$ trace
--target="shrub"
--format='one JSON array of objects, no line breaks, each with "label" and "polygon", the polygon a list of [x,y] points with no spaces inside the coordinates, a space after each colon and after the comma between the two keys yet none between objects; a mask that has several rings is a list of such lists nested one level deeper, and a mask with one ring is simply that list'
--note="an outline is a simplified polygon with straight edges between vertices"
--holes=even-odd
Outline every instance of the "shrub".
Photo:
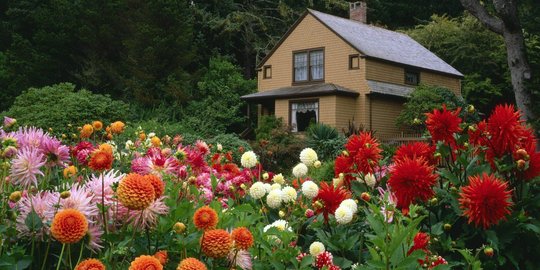
[{"label": "shrub", "polygon": [[309,176],[313,179],[318,181],[316,182],[325,181],[331,181],[334,177],[334,160],[328,160],[330,161],[322,162],[321,167],[317,168],[310,168],[309,171]]},{"label": "shrub", "polygon": [[206,141],[209,144],[217,145],[218,143],[222,145],[224,152],[231,151],[233,155],[234,160],[236,163],[240,163],[240,159],[243,152],[239,151],[241,147],[246,151],[250,151],[251,147],[248,142],[241,139],[235,134],[220,134]]},{"label": "shrub", "polygon": [[[415,88],[397,119],[397,125],[403,128],[410,128],[414,129],[425,130],[425,126],[423,124],[426,119],[425,113],[433,111],[435,109],[440,109],[444,103],[449,110],[455,109],[458,107],[466,108],[466,104],[462,97],[457,96],[447,88],[435,86],[421,85]],[[466,114],[465,109],[461,113]]]},{"label": "shrub", "polygon": [[307,131],[307,146],[313,148],[317,153],[320,160],[333,160],[343,149],[343,147],[346,142],[346,138],[338,133],[336,129],[330,126],[323,124],[318,123],[310,126]]},{"label": "shrub", "polygon": [[3,114],[17,119],[18,123],[22,125],[30,125],[40,127],[45,129],[52,128],[55,134],[74,132],[68,125],[81,126],[86,123],[90,123],[95,120],[99,120],[106,124],[119,120],[127,119],[128,105],[123,102],[112,100],[109,96],[96,94],[84,89],[76,91],[74,85],[70,83],[61,83],[55,85],[29,89],[16,98],[14,104]]}]

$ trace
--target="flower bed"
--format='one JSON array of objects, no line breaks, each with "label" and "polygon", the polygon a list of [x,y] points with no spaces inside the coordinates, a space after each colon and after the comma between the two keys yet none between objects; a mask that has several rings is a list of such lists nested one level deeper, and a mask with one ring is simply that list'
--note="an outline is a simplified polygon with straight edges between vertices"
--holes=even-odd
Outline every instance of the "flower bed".
[{"label": "flower bed", "polygon": [[[539,196],[540,153],[536,151],[536,138],[512,106],[498,106],[486,121],[471,123],[459,117],[459,111],[436,110],[428,114],[426,123],[431,140],[427,142],[413,142],[400,146],[395,153],[386,153],[370,132],[349,137],[342,154],[334,160],[319,160],[316,152],[308,147],[299,153],[297,165],[284,172],[267,172],[258,161],[258,153],[241,149],[224,149],[221,144],[209,145],[202,140],[190,145],[183,144],[181,136],[157,135],[140,130],[127,142],[114,141],[126,126],[120,121],[105,126],[98,121],[82,126],[78,136],[57,138],[42,130],[30,127],[17,127],[14,119],[6,118],[0,134],[1,150],[0,269],[360,269],[540,269],[534,255],[540,248]],[[321,179],[313,177],[326,162],[334,165],[335,179]],[[242,157],[237,165],[233,155]]]}]

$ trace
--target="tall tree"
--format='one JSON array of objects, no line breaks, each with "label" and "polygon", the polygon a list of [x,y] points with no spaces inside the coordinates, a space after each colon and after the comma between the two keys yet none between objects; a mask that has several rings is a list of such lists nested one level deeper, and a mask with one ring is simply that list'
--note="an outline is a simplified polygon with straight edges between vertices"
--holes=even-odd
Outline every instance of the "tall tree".
[{"label": "tall tree", "polygon": [[506,47],[508,65],[510,70],[511,78],[517,106],[523,112],[523,116],[528,120],[536,120],[534,111],[532,107],[532,97],[531,92],[526,86],[527,82],[531,80],[532,74],[527,58],[526,48],[522,28],[518,14],[518,0],[495,0],[487,1],[492,3],[493,10],[478,0],[460,0],[462,4],[471,14],[477,18],[487,27],[492,31],[503,36]]}]

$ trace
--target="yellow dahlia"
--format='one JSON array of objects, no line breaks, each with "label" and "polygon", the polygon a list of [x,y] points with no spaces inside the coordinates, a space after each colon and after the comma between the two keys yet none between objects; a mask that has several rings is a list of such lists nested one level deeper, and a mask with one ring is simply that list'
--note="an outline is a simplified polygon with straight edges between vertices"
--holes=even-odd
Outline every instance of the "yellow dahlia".
[{"label": "yellow dahlia", "polygon": [[125,125],[124,123],[120,121],[116,121],[110,125],[110,129],[111,133],[115,134],[119,134],[123,132],[124,131]]},{"label": "yellow dahlia", "polygon": [[217,214],[215,210],[207,206],[204,206],[200,208],[194,213],[193,219],[194,225],[199,229],[206,230],[215,228],[218,222],[218,218]]},{"label": "yellow dahlia", "polygon": [[161,146],[161,141],[159,137],[155,136],[151,138],[151,143],[154,147],[158,147]]},{"label": "yellow dahlia", "polygon": [[242,250],[246,250],[250,248],[253,244],[254,240],[252,235],[248,228],[243,227],[239,227],[239,228],[234,229],[231,234],[232,239],[234,243],[235,248]]},{"label": "yellow dahlia", "polygon": [[64,244],[68,244],[75,243],[79,242],[86,234],[88,230],[88,223],[86,217],[79,211],[75,209],[66,209],[58,212],[54,217],[51,227],[51,233],[54,238],[60,242]]},{"label": "yellow dahlia", "polygon": [[158,259],[152,256],[146,255],[142,255],[138,257],[133,261],[132,261],[128,270],[163,270],[163,266],[162,265]]},{"label": "yellow dahlia", "polygon": [[144,178],[144,176],[134,173],[130,173],[121,180],[118,186],[117,191],[117,195],[120,202],[130,210],[142,210],[148,207],[155,199],[155,192],[153,187],[151,183]]},{"label": "yellow dahlia", "polygon": [[215,258],[219,258],[227,256],[232,247],[232,240],[230,234],[226,231],[222,229],[218,229],[214,230],[209,230],[205,232],[202,238],[201,243],[201,248],[204,254],[209,257]]},{"label": "yellow dahlia", "polygon": [[177,270],[207,270],[207,269],[204,263],[203,263],[197,259],[193,258],[187,258],[183,260],[182,260],[179,265],[178,264]]},{"label": "yellow dahlia", "polygon": [[101,130],[103,127],[103,123],[100,121],[93,121],[92,126],[94,130]]},{"label": "yellow dahlia", "polygon": [[76,175],[78,171],[76,167],[72,165],[67,167],[63,170],[63,174],[64,178],[71,178],[71,177]]},{"label": "yellow dahlia", "polygon": [[85,124],[82,128],[80,132],[80,137],[83,138],[89,138],[92,134],[94,130],[91,124]]},{"label": "yellow dahlia", "polygon": [[86,259],[78,264],[75,268],[74,270],[104,270],[106,269],[105,265],[102,262],[97,259]]},{"label": "yellow dahlia", "polygon": [[156,199],[162,196],[164,192],[165,188],[165,184],[159,177],[155,175],[149,174],[150,175],[145,175],[144,177],[147,181],[151,183],[154,189]]}]

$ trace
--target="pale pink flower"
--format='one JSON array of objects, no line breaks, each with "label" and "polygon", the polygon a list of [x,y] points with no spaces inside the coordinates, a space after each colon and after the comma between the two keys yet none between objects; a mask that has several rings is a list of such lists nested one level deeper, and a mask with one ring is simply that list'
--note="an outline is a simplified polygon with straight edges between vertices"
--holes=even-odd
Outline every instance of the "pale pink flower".
[{"label": "pale pink flower", "polygon": [[29,147],[40,148],[41,148],[41,144],[44,136],[48,136],[48,134],[46,133],[41,129],[33,127],[21,127],[15,132],[14,132],[12,136],[17,139],[17,141],[19,148]]},{"label": "pale pink flower", "polygon": [[393,220],[394,211],[392,210],[386,210],[387,205],[388,206],[392,206],[391,208],[395,209],[395,207],[397,204],[397,200],[396,196],[392,192],[389,186],[387,191],[386,192],[383,188],[379,187],[377,188],[380,194],[383,205],[381,208],[381,213],[383,214],[384,218],[384,219],[387,223],[391,223]]},{"label": "pale pink flower", "polygon": [[89,240],[86,246],[94,253],[96,253],[102,249],[104,247],[100,244],[102,244],[102,240],[101,237],[103,234],[102,226],[95,224],[89,224],[88,231]]},{"label": "pale pink flower", "polygon": [[227,259],[228,257],[229,262],[235,262],[236,266],[237,266],[244,270],[251,270],[252,268],[252,261],[251,256],[249,252],[245,250],[241,250],[235,251],[237,250],[231,250],[229,253]]},{"label": "pale pink flower", "polygon": [[[99,210],[96,204],[92,203],[94,196],[90,190],[79,184],[76,184],[71,187],[70,192],[70,196],[65,199],[60,199],[59,205],[61,209],[67,209],[69,208],[79,210],[83,214],[84,214],[89,221],[92,222],[93,218],[99,214]],[[50,210],[54,207],[50,207],[49,210]]]},{"label": "pale pink flower", "polygon": [[[49,234],[49,227],[56,211],[53,206],[58,203],[60,195],[56,192],[44,191],[46,192],[40,192],[34,195],[23,196],[17,204],[19,214],[16,219],[16,228],[20,235],[30,237],[35,233],[36,236],[42,240]],[[32,211],[33,209],[41,221],[43,226],[36,232],[31,232],[26,224],[26,220],[28,216]]]},{"label": "pale pink flower", "polygon": [[37,175],[44,176],[43,172],[40,170],[43,165],[45,165],[45,159],[43,154],[36,148],[25,147],[18,152],[16,157],[12,161],[10,172],[10,176],[13,184],[22,186],[23,188],[27,188],[33,185],[37,187]]},{"label": "pale pink flower", "polygon": [[167,197],[163,196],[153,202],[146,208],[144,210],[130,211],[128,221],[132,222],[135,227],[142,229],[152,228],[156,226],[160,215],[165,215],[169,212],[169,208],[164,201]]},{"label": "pale pink flower", "polygon": [[9,128],[13,126],[16,122],[16,119],[5,116],[4,115],[4,120],[3,125],[5,128]]}]

